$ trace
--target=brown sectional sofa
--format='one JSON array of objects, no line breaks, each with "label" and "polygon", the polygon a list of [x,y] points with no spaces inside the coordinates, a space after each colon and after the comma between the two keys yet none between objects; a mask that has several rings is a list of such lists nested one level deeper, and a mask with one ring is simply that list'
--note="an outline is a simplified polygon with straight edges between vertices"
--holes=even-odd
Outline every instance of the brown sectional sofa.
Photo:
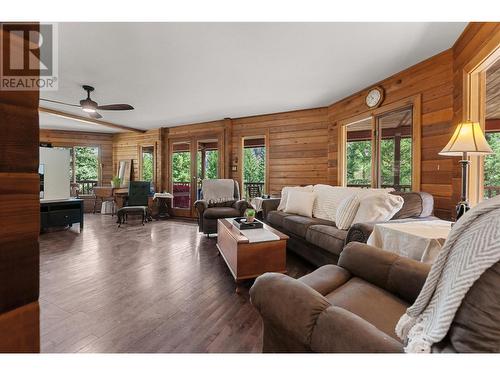
[{"label": "brown sectional sofa", "polygon": [[[334,222],[317,218],[312,218],[276,211],[281,199],[277,198],[263,201],[263,218],[266,223],[288,235],[290,238],[287,243],[287,248],[317,266],[328,264],[337,264],[338,259],[345,245],[351,241],[366,242],[376,223],[363,223],[355,224],[348,230],[341,230],[336,227]],[[429,220],[436,219],[433,215],[433,196],[424,192],[393,192],[403,197],[404,203],[401,209],[392,220],[402,221],[415,220]]]},{"label": "brown sectional sofa", "polygon": [[[346,246],[340,257],[338,265],[326,265],[297,280],[282,274],[268,273],[257,278],[250,291],[251,301],[261,315],[264,323],[263,352],[328,352],[332,353],[359,352],[403,352],[403,342],[395,335],[395,327],[399,319],[418,296],[430,269],[429,265],[360,243],[352,242]],[[468,292],[456,314],[446,337],[439,343],[433,346],[433,352],[500,352],[500,289],[495,287],[500,280],[500,263],[496,263],[479,278]]]}]

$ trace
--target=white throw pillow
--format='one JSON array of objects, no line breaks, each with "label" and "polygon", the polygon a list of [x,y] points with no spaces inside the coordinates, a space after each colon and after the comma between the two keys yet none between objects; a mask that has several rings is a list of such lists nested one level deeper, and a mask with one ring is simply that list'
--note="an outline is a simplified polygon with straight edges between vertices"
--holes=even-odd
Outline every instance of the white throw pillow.
[{"label": "white throw pillow", "polygon": [[372,194],[361,198],[360,204],[358,210],[352,224],[368,222],[384,222],[389,220],[403,207],[404,199],[400,196],[387,193],[379,193],[377,194]]},{"label": "white throw pillow", "polygon": [[277,209],[279,211],[284,211],[286,207],[288,197],[288,193],[292,190],[304,191],[311,192],[313,191],[313,185],[309,185],[304,187],[299,186],[291,187],[284,187],[282,190],[281,195],[281,199],[279,205]]},{"label": "white throw pillow", "polygon": [[348,197],[355,195],[362,189],[360,188],[344,187],[332,186],[319,184],[314,186],[313,190],[316,194],[316,198],[313,210],[313,217],[331,221],[336,221],[336,217],[337,209],[342,201]]},{"label": "white throw pillow", "polygon": [[288,192],[288,196],[286,206],[284,212],[289,213],[295,214],[308,217],[312,217],[312,212],[316,194],[313,192],[304,191],[293,189]]},{"label": "white throw pillow", "polygon": [[349,229],[357,213],[360,204],[360,200],[357,194],[353,194],[343,200],[340,204],[337,209],[336,216],[336,220],[335,222],[338,229],[345,230]]}]

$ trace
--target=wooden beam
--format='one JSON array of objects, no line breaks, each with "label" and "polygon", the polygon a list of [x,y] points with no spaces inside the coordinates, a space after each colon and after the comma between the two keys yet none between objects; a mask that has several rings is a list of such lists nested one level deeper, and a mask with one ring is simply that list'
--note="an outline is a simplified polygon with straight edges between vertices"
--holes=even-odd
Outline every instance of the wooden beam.
[{"label": "wooden beam", "polygon": [[144,130],[116,124],[105,121],[94,119],[72,114],[51,109],[43,107],[39,107],[39,112],[46,113],[56,116],[86,123],[95,124],[107,127],[128,131],[131,131],[145,134],[146,130]]}]

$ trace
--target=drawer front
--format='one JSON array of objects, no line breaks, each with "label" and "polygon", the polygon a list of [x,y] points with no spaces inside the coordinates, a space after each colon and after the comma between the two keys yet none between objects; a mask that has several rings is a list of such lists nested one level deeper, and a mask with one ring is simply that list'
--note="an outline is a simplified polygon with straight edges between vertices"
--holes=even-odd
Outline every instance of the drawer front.
[{"label": "drawer front", "polygon": [[68,210],[62,210],[54,211],[50,212],[49,217],[49,221],[51,226],[61,226],[68,225],[73,223],[80,222],[81,219],[80,210],[74,209]]}]

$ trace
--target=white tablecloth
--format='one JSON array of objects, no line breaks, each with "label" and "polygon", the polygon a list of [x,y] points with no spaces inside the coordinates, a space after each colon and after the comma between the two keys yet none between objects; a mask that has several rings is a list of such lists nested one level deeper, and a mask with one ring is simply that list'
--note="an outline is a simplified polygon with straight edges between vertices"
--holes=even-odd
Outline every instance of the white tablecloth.
[{"label": "white tablecloth", "polygon": [[367,244],[413,259],[426,263],[432,263],[441,249],[451,229],[451,222],[440,220],[433,220],[431,221],[416,221],[400,223],[392,223],[376,224],[372,233],[368,239]]},{"label": "white tablecloth", "polygon": [[155,193],[153,197],[153,200],[159,198],[173,198],[173,195],[170,193]]}]

